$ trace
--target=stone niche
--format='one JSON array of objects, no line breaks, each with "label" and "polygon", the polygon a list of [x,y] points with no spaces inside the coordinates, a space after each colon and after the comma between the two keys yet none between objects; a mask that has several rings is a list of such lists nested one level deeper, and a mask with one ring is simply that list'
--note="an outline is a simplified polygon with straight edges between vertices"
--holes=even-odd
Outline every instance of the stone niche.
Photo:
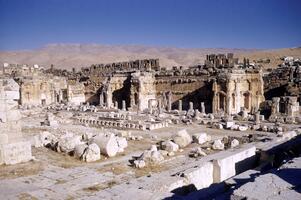
[{"label": "stone niche", "polygon": [[14,164],[22,162],[26,162],[32,159],[31,149],[31,145],[29,141],[24,141],[22,135],[20,122],[21,116],[20,112],[17,108],[20,95],[19,94],[19,85],[12,79],[0,79],[0,141],[0,164]]}]

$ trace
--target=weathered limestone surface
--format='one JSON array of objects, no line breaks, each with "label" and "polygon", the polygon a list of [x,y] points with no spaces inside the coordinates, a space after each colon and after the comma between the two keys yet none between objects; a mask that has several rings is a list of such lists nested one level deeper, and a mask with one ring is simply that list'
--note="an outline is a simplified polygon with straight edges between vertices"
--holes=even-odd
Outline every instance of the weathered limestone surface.
[{"label": "weathered limestone surface", "polygon": [[301,185],[301,170],[300,172],[301,164],[301,158],[298,157],[280,167],[281,168],[277,170],[273,170],[268,173],[261,175],[257,175],[254,181],[246,183],[234,191],[231,199],[253,199],[268,200],[266,199],[272,200],[285,199],[296,200],[301,198],[300,189],[297,187]]},{"label": "weathered limestone surface", "polygon": [[211,162],[207,162],[202,165],[195,168],[190,169],[184,172],[184,182],[188,183],[186,185],[193,184],[198,190],[209,186],[213,183],[213,165]]},{"label": "weathered limestone surface", "polygon": [[253,162],[254,162],[254,158],[256,151],[256,147],[254,146],[245,146],[245,147],[235,150],[231,151],[221,152],[218,157],[213,160],[214,172],[213,171],[214,177],[214,183],[218,183],[223,181],[235,175],[240,171],[251,167]]},{"label": "weathered limestone surface", "polygon": [[93,143],[89,145],[85,150],[83,156],[82,154],[82,159],[87,162],[93,162],[99,160],[101,158],[100,154],[100,152],[101,154],[100,149],[97,144]]},{"label": "weathered limestone surface", "polygon": [[20,112],[17,109],[17,102],[19,99],[19,87],[17,83],[12,79],[0,79],[0,128],[1,132],[0,137],[0,164],[16,164],[22,162],[26,162],[32,159],[31,148],[31,143],[23,140],[22,135],[20,122],[21,116]]},{"label": "weathered limestone surface", "polygon": [[192,137],[187,133],[186,129],[182,129],[184,130],[177,131],[179,132],[175,135],[173,139],[176,144],[180,146],[179,147],[183,148],[184,147],[185,147],[191,143],[192,141]]},{"label": "weathered limestone surface", "polygon": [[0,147],[0,164],[16,164],[22,162],[26,162],[32,159],[31,150],[31,146],[30,142],[26,141],[22,141],[18,142],[10,143],[6,144],[2,144]]},{"label": "weathered limestone surface", "polygon": [[99,135],[92,138],[92,142],[97,144],[100,149],[100,152],[105,155],[111,157],[115,156],[118,152],[119,148],[117,140],[113,133],[108,135]]}]

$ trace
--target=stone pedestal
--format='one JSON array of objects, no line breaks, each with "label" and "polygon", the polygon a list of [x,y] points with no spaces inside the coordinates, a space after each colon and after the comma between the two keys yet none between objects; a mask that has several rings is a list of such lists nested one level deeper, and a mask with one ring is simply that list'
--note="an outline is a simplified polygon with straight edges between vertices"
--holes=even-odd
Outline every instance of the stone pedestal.
[{"label": "stone pedestal", "polygon": [[0,79],[0,131],[1,129],[0,138],[0,164],[14,164],[22,162],[26,162],[32,159],[31,146],[30,142],[24,141],[22,136],[20,123],[21,115],[17,108],[19,97],[19,85],[12,79]]}]

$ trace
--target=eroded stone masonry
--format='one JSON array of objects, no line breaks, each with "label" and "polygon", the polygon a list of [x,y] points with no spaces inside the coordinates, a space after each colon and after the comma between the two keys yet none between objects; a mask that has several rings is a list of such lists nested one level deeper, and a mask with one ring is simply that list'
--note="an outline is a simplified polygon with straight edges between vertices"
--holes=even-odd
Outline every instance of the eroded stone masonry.
[{"label": "eroded stone masonry", "polygon": [[176,66],[169,69],[160,65],[159,59],[148,59],[106,64],[96,64],[76,70],[61,70],[52,65],[45,67],[3,63],[0,75],[0,199],[165,199],[243,199],[247,198],[262,199],[300,199],[301,176],[300,171],[301,134],[300,101],[301,61],[297,58],[287,57],[283,58],[283,64],[272,70],[265,70],[261,65],[246,58],[240,61],[232,53],[207,55],[204,64],[196,66]]}]

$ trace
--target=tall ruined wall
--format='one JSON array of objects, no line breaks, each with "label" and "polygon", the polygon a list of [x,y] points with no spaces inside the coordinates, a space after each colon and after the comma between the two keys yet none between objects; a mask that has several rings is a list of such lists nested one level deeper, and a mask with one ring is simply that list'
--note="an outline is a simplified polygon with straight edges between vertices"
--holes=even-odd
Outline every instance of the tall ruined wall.
[{"label": "tall ruined wall", "polygon": [[81,70],[86,72],[84,73],[96,74],[101,75],[105,75],[106,73],[110,73],[118,71],[138,70],[143,71],[158,70],[160,69],[159,60],[160,59],[146,59],[142,60],[138,60],[125,62],[119,62],[107,64],[95,64],[93,65],[89,68],[84,68]]},{"label": "tall ruined wall", "polygon": [[119,108],[121,108],[122,102],[124,99],[127,103],[128,106],[130,101],[129,99],[130,97],[130,78],[128,74],[116,74],[109,78],[107,85],[107,98],[106,102],[108,107],[113,107],[115,102],[117,102]]},{"label": "tall ruined wall", "polygon": [[205,102],[206,112],[211,112],[212,108],[211,106],[212,102],[212,84],[210,80],[209,81],[209,76],[200,76],[192,75],[190,76],[160,76],[156,77],[155,85],[156,87],[156,94],[157,98],[161,100],[163,105],[167,108],[167,92],[171,92],[172,109],[178,109],[178,100],[182,100],[183,109],[188,109],[189,106],[189,102],[193,102],[195,109],[201,109],[201,102]]},{"label": "tall ruined wall", "polygon": [[91,104],[95,105],[99,105],[100,103],[100,97],[101,89],[103,86],[107,81],[108,77],[98,76],[94,75],[90,77],[81,78],[83,79],[78,81],[80,81],[80,83],[84,84],[84,87],[85,101]]},{"label": "tall ruined wall", "polygon": [[81,83],[76,82],[74,83],[68,83],[67,90],[67,96],[68,102],[76,105],[80,105],[82,103],[86,102],[84,91],[85,89],[83,84]]},{"label": "tall ruined wall", "polygon": [[299,96],[301,93],[301,86],[300,82],[301,78],[301,66],[282,66],[265,75],[264,78],[264,86],[265,96],[267,100],[271,100],[273,97],[286,96]]},{"label": "tall ruined wall", "polygon": [[37,77],[36,76],[29,78],[24,78],[19,80],[20,86],[20,103],[23,105],[48,105],[53,103],[66,102],[68,101],[72,103],[78,104],[81,102],[85,102],[84,91],[84,87],[82,83],[75,82],[68,84],[66,78],[62,77],[49,77],[39,76]]},{"label": "tall ruined wall", "polygon": [[132,74],[131,81],[131,94],[130,98],[131,106],[132,109],[136,109],[143,110],[148,108],[148,104],[150,100],[155,100],[157,99],[156,94],[155,79],[154,74],[147,72],[137,72]]}]

